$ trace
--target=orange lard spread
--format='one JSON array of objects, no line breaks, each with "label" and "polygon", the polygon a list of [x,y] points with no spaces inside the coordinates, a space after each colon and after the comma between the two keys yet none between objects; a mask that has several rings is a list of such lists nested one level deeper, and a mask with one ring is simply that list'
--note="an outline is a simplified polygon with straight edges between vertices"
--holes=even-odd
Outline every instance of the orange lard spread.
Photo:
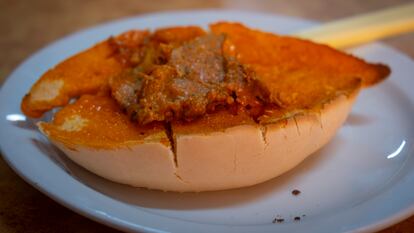
[{"label": "orange lard spread", "polygon": [[[126,143],[130,141],[157,140],[167,143],[172,123],[176,130],[188,133],[216,130],[239,124],[265,124],[274,122],[300,112],[315,111],[337,96],[350,94],[362,87],[370,86],[386,78],[391,71],[385,65],[368,63],[360,59],[329,47],[293,37],[276,35],[248,28],[238,23],[219,22],[211,25],[209,33],[197,26],[165,28],[150,32],[146,30],[133,30],[110,38],[62,62],[48,71],[35,83],[30,91],[24,98],[21,105],[22,111],[29,117],[40,117],[45,112],[60,106],[64,106],[55,116],[52,122],[42,127],[45,131],[69,142],[82,142],[91,145]],[[79,98],[72,104],[68,104],[72,98]]]}]

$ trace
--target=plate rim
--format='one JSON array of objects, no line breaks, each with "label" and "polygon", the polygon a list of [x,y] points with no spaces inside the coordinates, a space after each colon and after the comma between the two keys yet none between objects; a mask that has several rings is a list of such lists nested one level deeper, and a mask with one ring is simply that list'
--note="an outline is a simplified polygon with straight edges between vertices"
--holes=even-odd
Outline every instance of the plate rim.
[{"label": "plate rim", "polygon": [[[105,22],[78,30],[65,35],[59,39],[55,40],[34,52],[16,67],[4,80],[0,89],[0,96],[7,84],[17,71],[23,68],[27,62],[33,60],[35,57],[51,47],[77,36],[81,35],[86,32],[100,28],[108,27],[110,25],[121,23],[130,20],[136,20],[149,17],[153,17],[157,15],[163,15],[197,13],[218,13],[222,14],[231,12],[241,14],[246,14],[246,17],[255,17],[258,15],[265,15],[270,17],[281,18],[288,20],[296,20],[309,22],[310,24],[316,22],[307,19],[264,12],[242,10],[216,9],[204,9],[202,10],[189,10],[165,11],[135,15],[114,20],[109,20]],[[12,170],[22,178],[26,182],[55,201],[61,204],[67,208],[79,214],[102,224],[121,230],[139,230],[149,232],[164,232],[164,231],[135,224],[132,226],[119,220],[115,220],[89,211],[81,206],[75,204],[77,202],[72,202],[40,185],[26,174],[20,170],[11,157],[3,148],[2,143],[0,143],[0,150],[4,160]],[[364,226],[353,230],[358,231],[373,231],[383,229],[407,218],[414,214],[414,201],[411,205],[389,216],[369,225]],[[391,47],[385,45],[381,43],[376,43],[386,48],[393,52],[403,56],[414,62],[411,57]],[[99,195],[104,195],[80,182],[76,182],[95,193]],[[166,217],[155,215],[164,219]],[[196,225],[204,225],[197,222]],[[180,220],[183,223],[188,221]]]}]

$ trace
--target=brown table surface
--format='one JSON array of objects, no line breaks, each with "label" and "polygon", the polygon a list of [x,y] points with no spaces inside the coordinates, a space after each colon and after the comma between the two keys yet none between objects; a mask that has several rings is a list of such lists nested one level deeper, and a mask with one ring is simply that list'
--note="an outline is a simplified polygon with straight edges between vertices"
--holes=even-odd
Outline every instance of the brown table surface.
[{"label": "brown table surface", "polygon": [[[411,2],[404,0],[387,0],[367,1],[355,0],[341,1],[307,0],[269,1],[231,0],[194,1],[182,0],[163,1],[159,0],[141,1],[92,0],[88,1],[80,0],[48,0],[26,1],[0,0],[0,83],[2,83],[14,68],[32,53],[55,40],[78,30],[104,22],[128,16],[139,15],[144,13],[169,10],[186,9],[215,8],[241,9],[282,14],[323,21],[328,21],[356,14],[367,12],[402,3]],[[0,160],[0,233],[25,232],[117,232],[117,231],[89,220],[69,210],[55,202],[26,183],[9,168],[1,157]],[[384,40],[385,43],[404,52],[414,58],[414,33],[412,33]],[[414,216],[385,230],[381,233],[402,232],[414,232]]]}]

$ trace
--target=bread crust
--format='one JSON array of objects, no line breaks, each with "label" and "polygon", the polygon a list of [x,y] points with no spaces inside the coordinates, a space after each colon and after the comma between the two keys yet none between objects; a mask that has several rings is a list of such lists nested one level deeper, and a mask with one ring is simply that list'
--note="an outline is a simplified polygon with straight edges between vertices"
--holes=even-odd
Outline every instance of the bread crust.
[{"label": "bread crust", "polygon": [[39,127],[42,132],[73,161],[85,168],[107,179],[132,186],[167,191],[190,192],[210,191],[237,188],[258,184],[278,176],[298,165],[307,157],[326,144],[335,134],[345,120],[360,89],[355,89],[352,93],[340,95],[324,104],[319,110],[296,114],[286,119],[279,120],[272,124],[262,125],[248,123],[231,127],[220,131],[205,133],[191,133],[187,132],[174,134],[175,152],[172,145],[155,140],[151,141],[140,140],[112,148],[100,148],[78,144],[67,145],[61,139],[51,136],[45,129],[45,123],[40,123]]}]

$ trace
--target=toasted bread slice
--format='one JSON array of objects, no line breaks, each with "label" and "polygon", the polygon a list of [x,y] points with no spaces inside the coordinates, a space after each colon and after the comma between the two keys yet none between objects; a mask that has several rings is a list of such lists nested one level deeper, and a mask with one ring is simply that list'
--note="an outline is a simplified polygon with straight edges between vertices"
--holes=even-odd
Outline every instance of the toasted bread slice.
[{"label": "toasted bread slice", "polygon": [[324,45],[288,36],[282,36],[250,29],[240,24],[221,22],[210,26],[213,33],[227,35],[223,48],[225,54],[235,57],[242,63],[254,70],[263,86],[268,90],[271,100],[286,108],[293,109],[309,108],[331,95],[335,95],[336,91],[347,88],[361,78],[363,88],[371,86],[385,79],[390,74],[390,69],[384,65],[367,63],[360,59]]},{"label": "toasted bread slice", "polygon": [[108,95],[84,95],[74,103],[66,106],[55,115],[51,123],[42,122],[38,124],[40,130],[71,159],[92,172],[114,181],[132,185],[140,184],[140,186],[169,190],[181,185],[182,181],[175,175],[176,171],[172,147],[162,124],[156,124],[149,126],[141,127],[131,122],[118,106],[116,102]]},{"label": "toasted bread slice", "polygon": [[56,114],[54,119],[51,123],[39,122],[39,129],[74,162],[99,175],[113,181],[138,187],[178,192],[221,190],[249,186],[271,179],[291,169],[325,144],[333,137],[348,115],[359,89],[354,89],[351,93],[341,94],[325,103],[315,112],[297,113],[288,118],[264,125],[257,124],[247,115],[233,115],[227,112],[212,114],[191,123],[173,123],[170,132],[159,124],[143,128],[133,123],[125,116],[111,97],[85,95],[73,104],[68,105]]},{"label": "toasted bread slice", "polygon": [[[50,123],[39,123],[39,127],[44,134],[76,163],[101,176],[114,181],[134,186],[171,191],[204,191],[228,189],[253,185],[270,179],[291,169],[328,142],[345,120],[360,89],[378,83],[389,74],[389,68],[383,65],[366,63],[362,60],[322,45],[289,37],[284,37],[249,29],[239,24],[219,23],[211,26],[213,33],[224,33],[226,37],[223,48],[226,55],[233,56],[256,73],[260,82],[278,106],[271,105],[260,118],[254,120],[248,115],[241,112],[236,115],[226,111],[210,114],[189,123],[173,122],[168,126],[157,124],[143,127],[131,122],[107,92],[91,95],[84,95],[74,103],[62,108]],[[25,99],[27,105],[32,110],[33,104]],[[64,71],[67,67],[64,61],[60,66]],[[42,111],[50,109],[52,105],[45,106]],[[88,70],[89,63],[84,63],[84,69]]]},{"label": "toasted bread slice", "polygon": [[[121,61],[116,58],[114,49],[109,40],[105,40],[91,48],[86,50],[60,63],[55,67],[46,72],[32,87],[28,94],[24,98],[21,105],[22,111],[27,115],[31,117],[41,117],[43,113],[55,107],[66,105],[71,98],[79,96],[83,94],[90,94],[98,92],[100,88],[108,83],[108,78],[116,74],[125,68]],[[118,39],[134,46],[140,46],[148,32],[146,31],[130,31],[117,36]]]},{"label": "toasted bread slice", "polygon": [[[217,119],[203,119],[188,126],[177,124],[173,125],[174,139],[177,164],[176,173],[189,185],[185,187],[179,187],[178,191],[206,191],[228,189],[249,186],[269,180],[291,169],[300,163],[308,156],[319,149],[329,141],[344,122],[360,89],[354,89],[352,92],[340,95],[324,103],[318,111],[309,111],[305,113],[292,113],[291,117],[268,124],[261,125],[253,122],[249,122],[247,118],[242,118],[239,124],[235,124],[228,114],[209,117]],[[211,122],[221,122],[222,129],[215,127],[214,131],[206,130]],[[223,122],[229,123],[227,126]]]}]

